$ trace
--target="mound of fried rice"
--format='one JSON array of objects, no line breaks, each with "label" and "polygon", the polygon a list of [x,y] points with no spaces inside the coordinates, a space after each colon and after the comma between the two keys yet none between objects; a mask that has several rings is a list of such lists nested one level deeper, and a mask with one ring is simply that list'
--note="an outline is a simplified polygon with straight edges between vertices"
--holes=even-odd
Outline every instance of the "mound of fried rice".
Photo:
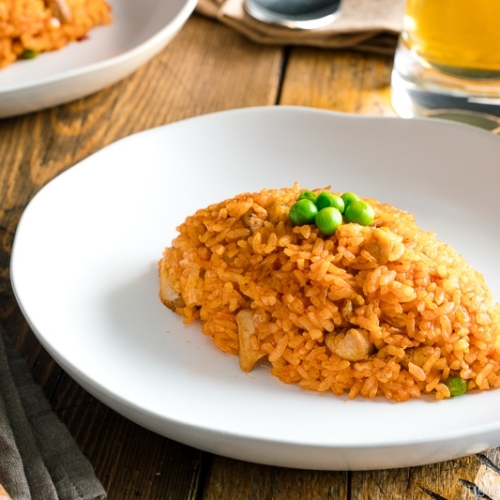
[{"label": "mound of fried rice", "polygon": [[257,362],[270,364],[271,373],[285,383],[297,383],[304,389],[371,398],[381,395],[399,402],[431,393],[436,399],[450,398],[450,391],[445,382],[452,375],[467,380],[468,390],[484,390],[500,386],[500,307],[492,296],[482,275],[449,245],[438,240],[435,234],[420,230],[411,214],[372,199],[366,199],[375,209],[375,220],[369,227],[346,222],[331,237],[323,237],[314,225],[292,226],[288,219],[289,209],[301,191],[297,184],[290,188],[242,194],[198,211],[178,227],[179,234],[165,250],[159,264],[161,301],[189,321],[201,320],[202,329],[222,352],[238,355],[241,368],[249,372]]},{"label": "mound of fried rice", "polygon": [[86,36],[91,29],[97,26],[111,23],[110,6],[103,0],[0,0],[0,69],[19,59],[30,58],[42,52],[60,49],[71,42],[80,40]]}]

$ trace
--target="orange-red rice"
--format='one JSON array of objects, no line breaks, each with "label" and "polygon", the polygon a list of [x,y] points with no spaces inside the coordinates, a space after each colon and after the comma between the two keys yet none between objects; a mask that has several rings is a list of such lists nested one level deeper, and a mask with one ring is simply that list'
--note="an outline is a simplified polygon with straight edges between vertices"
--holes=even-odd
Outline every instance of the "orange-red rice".
[{"label": "orange-red rice", "polygon": [[64,9],[60,9],[56,0],[0,0],[0,69],[23,57],[26,51],[31,51],[32,55],[42,52],[60,49],[71,42],[84,38],[90,30],[96,26],[111,23],[110,8],[104,0],[64,0],[61,4]]}]

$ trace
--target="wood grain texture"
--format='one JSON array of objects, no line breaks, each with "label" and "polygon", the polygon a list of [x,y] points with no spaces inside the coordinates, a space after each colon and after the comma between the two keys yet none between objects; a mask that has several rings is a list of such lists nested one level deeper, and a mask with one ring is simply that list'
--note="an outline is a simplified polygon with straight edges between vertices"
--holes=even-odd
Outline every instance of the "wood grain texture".
[{"label": "wood grain texture", "polygon": [[219,500],[223,499],[242,500],[347,500],[348,472],[334,472],[299,470],[265,466],[216,456],[213,460],[211,469],[204,496],[204,500]]},{"label": "wood grain texture", "polygon": [[432,500],[430,493],[436,494],[436,499],[440,497],[451,500],[464,493],[462,486],[459,482],[459,478],[469,481],[473,479],[478,466],[477,460],[474,456],[454,461],[450,461],[419,467],[374,471],[361,471],[352,473],[351,486],[351,500],[361,500],[365,498],[380,500],[388,498],[396,500]]},{"label": "wood grain texture", "polygon": [[108,493],[108,500],[124,500],[141,498],[147,500],[196,500],[204,471],[210,457],[200,451],[165,438],[136,425],[96,401],[91,401],[86,404],[67,409],[58,413],[93,465],[97,474]]},{"label": "wood grain texture", "polygon": [[494,500],[500,500],[500,451],[496,449],[484,453],[478,454],[476,458],[478,459],[481,464],[477,472],[473,482],[482,493],[485,499],[488,497]]},{"label": "wood grain texture", "polygon": [[281,95],[280,104],[298,105],[351,113],[382,116],[396,116],[390,103],[390,76],[392,68],[392,60],[385,56],[374,56],[368,57],[363,54],[351,51],[340,51],[314,50],[307,48],[292,48],[290,52]]}]

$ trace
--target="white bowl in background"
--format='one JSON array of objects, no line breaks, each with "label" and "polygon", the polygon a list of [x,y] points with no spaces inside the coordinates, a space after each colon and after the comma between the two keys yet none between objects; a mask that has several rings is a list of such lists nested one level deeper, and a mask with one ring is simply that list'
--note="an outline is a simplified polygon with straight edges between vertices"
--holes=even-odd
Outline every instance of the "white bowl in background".
[{"label": "white bowl in background", "polygon": [[57,51],[43,53],[34,59],[18,61],[0,71],[0,118],[23,114],[66,103],[86,96],[113,84],[132,73],[157,54],[171,41],[188,19],[196,6],[197,0],[109,0],[112,10],[113,24],[94,28],[86,39],[80,42],[72,43]]}]

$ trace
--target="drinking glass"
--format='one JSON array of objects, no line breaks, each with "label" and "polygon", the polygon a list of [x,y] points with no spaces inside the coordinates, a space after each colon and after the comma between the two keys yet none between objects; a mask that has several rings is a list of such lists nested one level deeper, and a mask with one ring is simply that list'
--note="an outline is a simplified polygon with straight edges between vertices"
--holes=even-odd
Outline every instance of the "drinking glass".
[{"label": "drinking glass", "polygon": [[448,114],[462,115],[471,119],[489,117],[497,121],[500,114],[500,0],[408,0],[401,33],[396,51],[391,81],[391,98],[394,109],[401,117],[428,116],[438,116]]},{"label": "drinking glass", "polygon": [[341,0],[245,0],[244,5],[245,11],[252,17],[264,23],[282,26],[293,29],[299,29],[306,30],[319,28],[332,22],[337,15],[340,6]]}]

